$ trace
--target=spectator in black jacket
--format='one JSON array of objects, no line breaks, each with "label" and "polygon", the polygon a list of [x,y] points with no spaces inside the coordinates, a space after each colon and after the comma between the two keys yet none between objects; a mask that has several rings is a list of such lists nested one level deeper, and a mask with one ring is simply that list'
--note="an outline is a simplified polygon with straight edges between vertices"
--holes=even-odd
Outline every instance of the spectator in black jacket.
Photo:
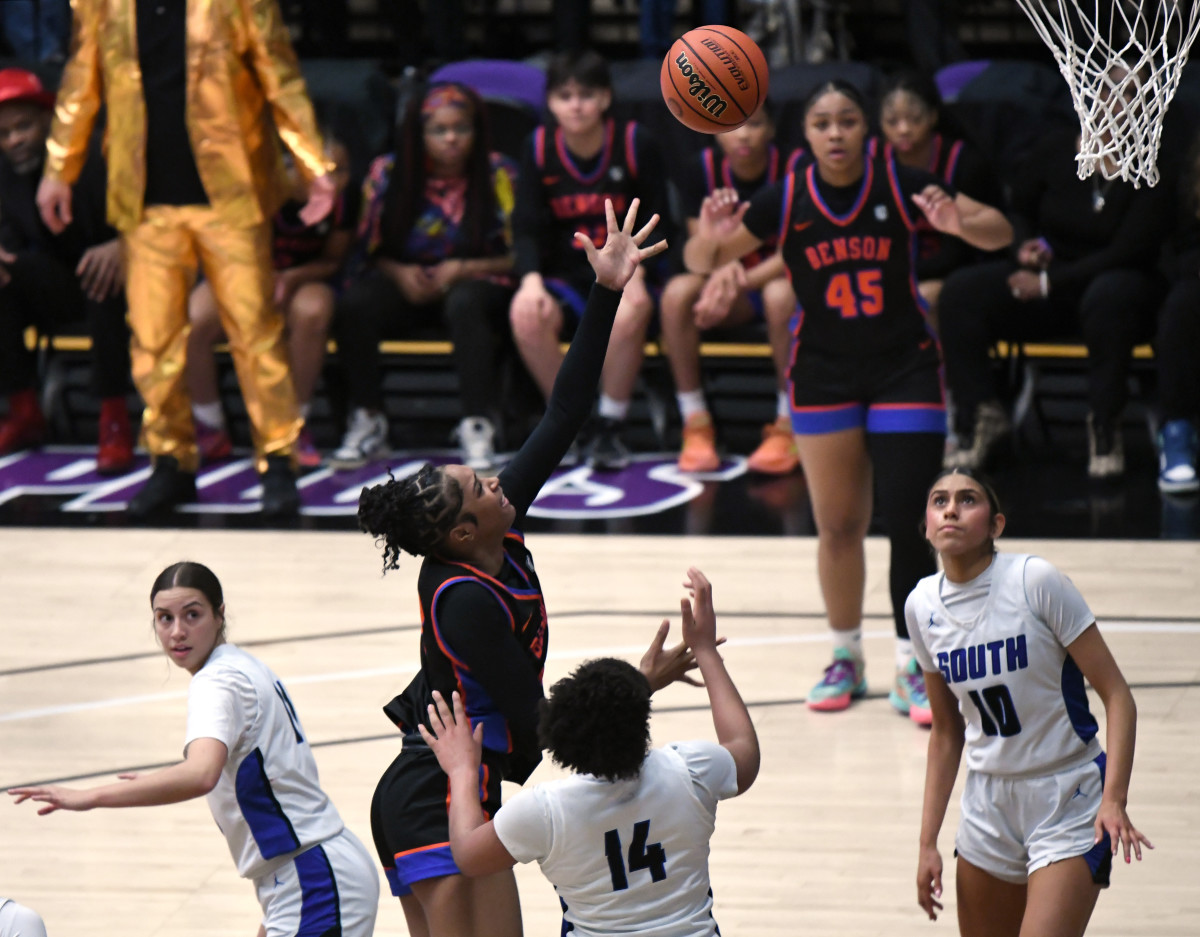
[{"label": "spectator in black jacket", "polygon": [[1163,287],[1155,266],[1171,212],[1167,187],[1141,188],[1097,173],[1083,181],[1076,174],[1077,134],[1066,131],[1050,134],[1031,154],[1014,192],[1011,220],[1015,230],[1016,257],[962,268],[948,276],[939,299],[940,331],[949,387],[955,406],[956,446],[947,451],[946,467],[979,467],[1011,429],[1010,419],[998,401],[988,354],[996,340],[1020,341],[1082,337],[1088,349],[1089,418],[1089,477],[1110,478],[1124,474],[1124,458],[1118,419],[1126,401],[1128,368],[1133,347],[1153,336],[1155,309]]},{"label": "spectator in black jacket", "polygon": [[0,392],[9,396],[8,418],[0,422],[0,455],[36,446],[45,439],[46,424],[38,399],[34,353],[25,346],[25,330],[30,326],[49,335],[78,320],[85,320],[92,339],[94,392],[101,401],[97,469],[101,474],[119,474],[132,467],[133,440],[126,400],[130,370],[120,241],[106,220],[106,173],[102,155],[94,148],[73,191],[73,220],[60,235],[52,234],[43,223],[35,201],[55,98],[30,71],[13,68],[0,71],[0,236]]}]

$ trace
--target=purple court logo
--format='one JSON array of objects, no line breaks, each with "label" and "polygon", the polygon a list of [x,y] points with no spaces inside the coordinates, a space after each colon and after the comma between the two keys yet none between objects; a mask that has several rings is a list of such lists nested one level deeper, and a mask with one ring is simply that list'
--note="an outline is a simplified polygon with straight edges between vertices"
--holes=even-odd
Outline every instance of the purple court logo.
[{"label": "purple court logo", "polygon": [[[596,473],[585,466],[558,469],[544,487],[529,511],[529,516],[559,519],[597,519],[631,517],[659,513],[694,500],[702,491],[706,482],[727,481],[746,472],[745,458],[735,457],[724,461],[717,472],[692,475],[679,472],[670,454],[639,456],[621,473]],[[94,448],[62,446],[18,453],[0,459],[0,507],[23,498],[50,497],[64,501],[59,508],[65,512],[122,511],[150,474],[149,461],[143,457],[131,473],[113,479],[96,474]],[[370,465],[348,472],[321,467],[302,476],[298,483],[303,505],[300,513],[310,516],[354,516],[362,488],[386,481],[389,467],[396,478],[416,472],[424,463],[445,464],[456,461],[456,452],[429,451]],[[258,512],[262,488],[251,458],[239,458],[203,467],[197,477],[198,501],[178,508],[183,513],[216,515]]]}]

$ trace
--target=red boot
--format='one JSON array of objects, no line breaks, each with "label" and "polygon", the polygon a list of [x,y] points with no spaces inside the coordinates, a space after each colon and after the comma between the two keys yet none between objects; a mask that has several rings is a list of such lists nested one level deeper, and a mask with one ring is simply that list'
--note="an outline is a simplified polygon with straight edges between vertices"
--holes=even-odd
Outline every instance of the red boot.
[{"label": "red boot", "polygon": [[10,404],[8,417],[0,422],[0,456],[38,446],[46,436],[46,423],[38,402],[36,390],[26,389],[12,394],[9,399]]},{"label": "red boot", "polygon": [[134,461],[132,432],[125,397],[112,397],[102,400],[99,424],[96,470],[100,475],[118,475],[131,470]]}]

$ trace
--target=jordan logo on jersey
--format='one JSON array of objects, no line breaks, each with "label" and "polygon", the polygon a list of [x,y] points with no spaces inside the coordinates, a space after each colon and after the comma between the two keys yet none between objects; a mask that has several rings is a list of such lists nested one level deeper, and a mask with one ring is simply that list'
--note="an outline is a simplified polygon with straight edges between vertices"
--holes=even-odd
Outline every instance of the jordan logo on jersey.
[{"label": "jordan logo on jersey", "polygon": [[872,260],[885,263],[890,255],[891,237],[859,236],[832,238],[805,248],[805,256],[814,271],[841,262],[852,260]]},{"label": "jordan logo on jersey", "polygon": [[994,676],[1028,668],[1028,653],[1025,635],[1021,634],[1002,641],[997,640],[964,648],[938,652],[937,665],[947,683],[959,683],[969,680],[978,680],[990,674]]},{"label": "jordan logo on jersey", "polygon": [[880,204],[875,206],[874,213],[875,219],[881,222],[888,220],[888,211],[886,205]]}]

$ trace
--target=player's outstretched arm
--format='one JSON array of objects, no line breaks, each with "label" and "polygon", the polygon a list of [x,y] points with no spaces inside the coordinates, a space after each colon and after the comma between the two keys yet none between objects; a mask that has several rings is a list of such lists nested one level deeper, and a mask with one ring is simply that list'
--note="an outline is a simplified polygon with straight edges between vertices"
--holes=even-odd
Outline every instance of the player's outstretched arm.
[{"label": "player's outstretched arm", "polygon": [[713,607],[711,585],[702,572],[693,567],[688,570],[685,586],[693,597],[681,599],[682,630],[685,643],[691,648],[708,692],[718,742],[731,753],[736,766],[738,794],[745,792],[756,779],[760,763],[760,750],[756,732],[748,711],[719,654],[715,612]]},{"label": "player's outstretched arm", "polygon": [[1154,848],[1148,839],[1134,827],[1127,814],[1126,808],[1136,738],[1136,705],[1129,687],[1097,626],[1094,622],[1066,648],[1084,676],[1096,691],[1105,708],[1107,731],[1105,747],[1107,762],[1102,800],[1095,824],[1095,842],[1100,842],[1106,832],[1110,835],[1113,855],[1122,847],[1126,863],[1131,862],[1131,853],[1140,861],[1142,857],[1141,847]]},{"label": "player's outstretched arm", "polygon": [[517,862],[505,848],[495,832],[493,824],[485,818],[479,798],[479,768],[481,760],[483,724],[479,723],[473,732],[458,691],[453,693],[452,710],[438,691],[433,691],[434,703],[428,706],[431,731],[423,725],[418,726],[420,733],[437,758],[440,766],[450,780],[451,789],[449,817],[452,856],[461,872],[469,877],[487,875],[513,867]]},{"label": "player's outstretched arm", "polygon": [[228,756],[226,745],[217,739],[201,738],[190,742],[184,761],[146,775],[121,774],[122,782],[83,790],[59,785],[47,785],[12,788],[7,791],[20,803],[29,800],[43,804],[38,811],[39,816],[59,810],[85,811],[98,807],[122,807],[149,806],[176,803],[206,795],[216,786]]}]

